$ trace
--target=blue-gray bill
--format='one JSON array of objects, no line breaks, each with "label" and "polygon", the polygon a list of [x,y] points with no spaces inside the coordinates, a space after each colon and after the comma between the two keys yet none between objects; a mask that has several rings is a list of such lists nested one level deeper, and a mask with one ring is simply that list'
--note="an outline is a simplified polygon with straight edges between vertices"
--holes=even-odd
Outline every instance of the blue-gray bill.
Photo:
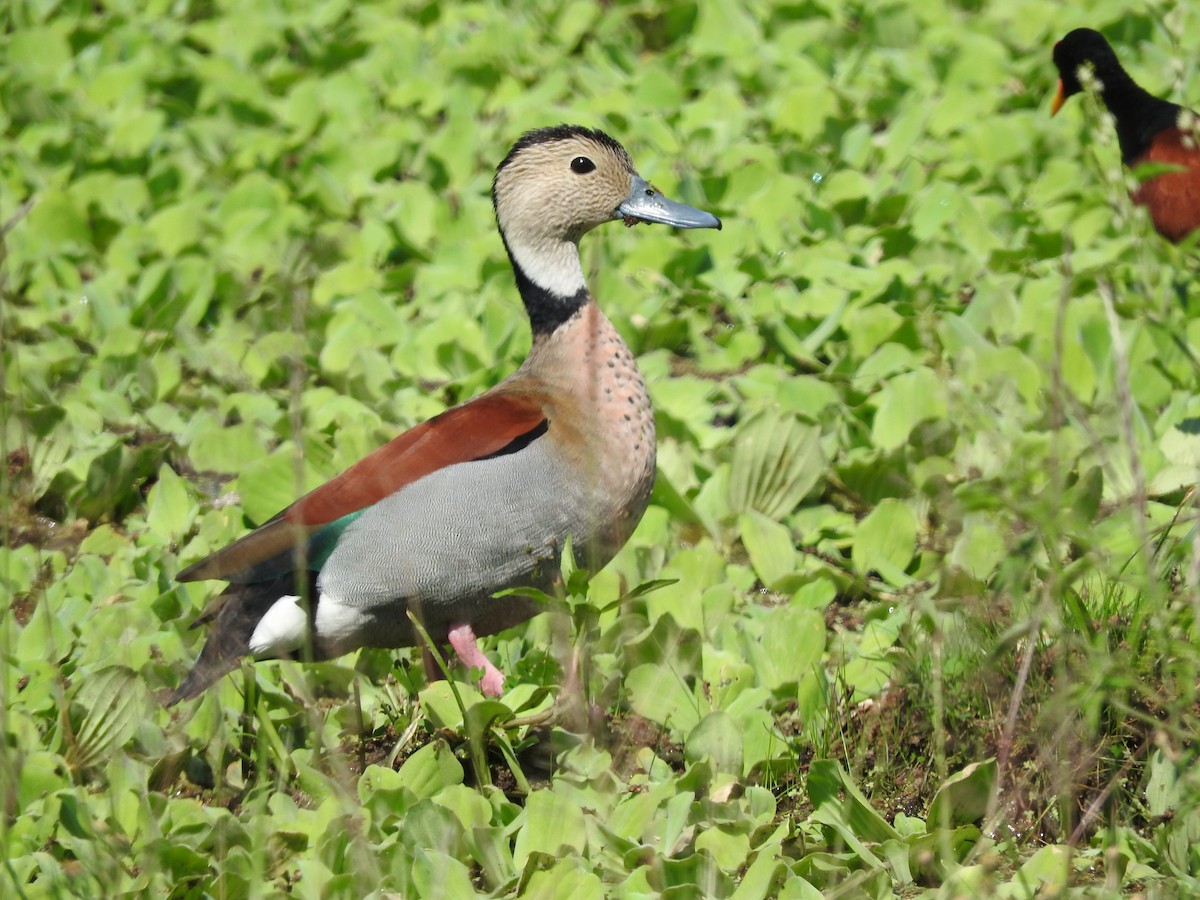
[{"label": "blue-gray bill", "polygon": [[720,219],[712,214],[669,199],[653,188],[641,176],[634,176],[630,196],[618,206],[615,218],[623,218],[627,224],[636,224],[637,221],[662,224],[680,228],[715,228],[720,230],[722,226]]}]

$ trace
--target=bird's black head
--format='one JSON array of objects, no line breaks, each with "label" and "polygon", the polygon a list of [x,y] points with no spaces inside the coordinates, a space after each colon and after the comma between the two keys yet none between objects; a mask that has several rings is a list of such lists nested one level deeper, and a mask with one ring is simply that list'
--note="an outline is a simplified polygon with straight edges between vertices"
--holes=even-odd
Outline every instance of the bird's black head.
[{"label": "bird's black head", "polygon": [[1110,44],[1100,32],[1087,28],[1078,28],[1070,32],[1054,45],[1053,60],[1060,74],[1060,96],[1063,100],[1083,90],[1078,75],[1081,66],[1089,63],[1102,87],[1106,82],[1106,76],[1114,75],[1123,71]]}]

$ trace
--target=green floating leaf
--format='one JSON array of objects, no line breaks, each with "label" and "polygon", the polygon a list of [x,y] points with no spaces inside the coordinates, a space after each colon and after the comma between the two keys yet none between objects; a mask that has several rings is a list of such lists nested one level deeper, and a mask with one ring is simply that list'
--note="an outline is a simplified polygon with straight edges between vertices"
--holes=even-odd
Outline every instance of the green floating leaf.
[{"label": "green floating leaf", "polygon": [[467,708],[464,722],[469,740],[484,741],[488,732],[494,723],[512,718],[513,714],[512,710],[505,704],[495,700],[483,700],[473,704]]},{"label": "green floating leaf", "polygon": [[987,513],[968,513],[963,520],[962,532],[957,539],[948,560],[951,565],[959,567],[962,571],[979,580],[987,579],[1006,556],[1007,548],[1001,527]]},{"label": "green floating leaf", "polygon": [[[865,863],[852,852],[833,853],[817,851],[804,857],[795,865],[795,871],[808,883],[822,889],[819,896],[824,897],[852,896],[877,900],[894,897],[888,871],[881,865],[870,865],[864,870]],[[847,892],[845,886],[848,882],[853,885],[853,892]],[[806,892],[798,896],[812,896]]]},{"label": "green floating leaf", "polygon": [[718,772],[731,773],[739,777],[742,773],[743,751],[743,738],[741,730],[732,716],[719,710],[706,715],[687,737],[684,749],[685,758],[690,762],[698,761],[707,756],[711,758]]},{"label": "green floating leaf", "polygon": [[891,584],[901,586],[912,580],[903,572],[914,556],[918,522],[907,504],[899,500],[885,499],[858,525],[851,556],[855,571],[861,575],[876,571]]},{"label": "green floating leaf", "polygon": [[814,673],[819,667],[824,653],[826,632],[824,618],[818,610],[793,605],[777,607],[767,615],[764,630],[754,658],[755,667],[760,683],[771,691],[788,684],[797,684]]},{"label": "green floating leaf", "polygon": [[672,482],[670,474],[665,470],[663,462],[663,451],[660,445],[659,467],[654,484],[651,503],[664,508],[674,521],[700,526],[708,531],[709,535],[715,538],[717,534],[717,529]]},{"label": "green floating leaf", "polygon": [[264,436],[260,428],[250,422],[242,422],[228,427],[215,425],[200,432],[189,447],[189,457],[195,470],[205,472],[239,473],[265,457],[264,446]]},{"label": "green floating leaf", "polygon": [[457,858],[461,858],[466,853],[466,842],[465,831],[455,814],[429,798],[415,804],[403,817],[403,831],[405,839],[417,850],[437,848]]},{"label": "green floating leaf", "polygon": [[657,579],[641,583],[633,589],[600,608],[598,612],[602,614],[622,606],[632,601],[677,583],[679,579]]},{"label": "green floating leaf", "polygon": [[1025,889],[1025,896],[1059,896],[1067,887],[1072,871],[1071,863],[1072,853],[1071,849],[1060,845],[1043,846],[1019,869],[1013,879],[1013,883]]},{"label": "green floating leaf", "polygon": [[539,790],[528,796],[523,814],[524,819],[516,838],[513,855],[517,869],[523,869],[533,853],[541,853],[557,856],[562,855],[563,851],[579,853],[583,851],[587,843],[587,824],[582,808],[565,795],[548,790]]},{"label": "green floating leaf", "polygon": [[728,484],[727,501],[731,513],[744,513],[754,509],[770,519],[778,520],[791,513],[824,474],[826,464],[820,444],[820,430],[778,410],[769,410],[752,417],[741,426],[735,442]]},{"label": "green floating leaf", "polygon": [[[464,718],[464,711],[455,695],[455,687],[449,680],[438,680],[428,684],[420,691],[419,698],[424,713],[435,728],[453,730],[462,727]],[[461,683],[456,687],[465,694],[469,700],[476,700],[480,695],[469,685]]]},{"label": "green floating leaf", "polygon": [[818,577],[796,590],[792,598],[792,604],[806,608],[819,610],[829,605],[837,595],[837,586],[831,579],[824,577]]},{"label": "green floating leaf", "polygon": [[699,723],[701,714],[695,696],[686,686],[678,674],[669,666],[649,663],[635,667],[626,678],[626,688],[629,692],[631,706],[640,715],[655,722],[685,731],[692,729]]},{"label": "green floating leaf", "polygon": [[821,891],[806,879],[797,874],[788,874],[777,896],[781,900],[822,900],[825,896]]},{"label": "green floating leaf", "polygon": [[879,852],[892,872],[895,881],[901,884],[910,884],[913,880],[912,871],[910,865],[910,847],[901,840],[888,840],[879,845]]},{"label": "green floating leaf", "polygon": [[810,766],[807,786],[810,800],[815,808],[814,818],[818,813],[823,816],[817,820],[848,833],[844,835],[856,843],[863,841],[879,843],[884,841],[901,839],[899,833],[877,812],[836,760],[815,760]]},{"label": "green floating leaf", "polygon": [[742,541],[757,575],[767,589],[772,589],[782,579],[795,572],[797,566],[795,545],[789,528],[753,510],[740,515],[739,520]]},{"label": "green floating leaf", "polygon": [[[243,510],[252,522],[263,522],[292,503],[296,498],[315,487],[331,474],[328,470],[330,450],[319,435],[309,435],[304,443],[302,464],[297,472],[297,446],[291,442],[285,442],[270,452],[264,453],[261,447],[254,459],[226,467],[218,466],[217,471],[236,471],[239,475],[233,485],[240,497]],[[235,441],[247,439],[245,433],[232,436]]]},{"label": "green floating leaf", "polygon": [[824,126],[825,120],[836,112],[836,93],[825,84],[794,85],[785,93],[777,104],[775,127],[793,133],[802,141],[806,142],[814,140]]},{"label": "green floating leaf", "polygon": [[905,320],[889,306],[876,303],[853,311],[846,316],[846,327],[849,334],[851,348],[856,358],[863,359],[876,350],[902,326]]},{"label": "green floating leaf", "polygon": [[[515,878],[517,874],[512,856],[512,842],[504,827],[498,826],[476,826],[467,830],[468,841],[472,848],[472,855],[479,863],[485,877],[493,884],[505,883]],[[477,793],[472,787],[472,793]]]},{"label": "green floating leaf", "polygon": [[24,754],[18,772],[19,781],[16,799],[22,809],[27,808],[53,792],[71,786],[71,780],[63,763],[63,759],[56,754],[43,750],[34,750]]},{"label": "green floating leaf", "polygon": [[661,860],[661,875],[664,888],[661,897],[728,897],[733,888],[733,883],[727,874],[721,870],[718,863],[709,852],[703,851],[679,858],[665,858]]},{"label": "green floating leaf", "polygon": [[938,181],[932,184],[915,198],[913,210],[910,219],[914,236],[921,241],[929,240],[954,220],[962,205],[961,190],[956,184]]},{"label": "green floating leaf", "polygon": [[90,244],[91,236],[86,213],[73,197],[54,188],[40,195],[25,220],[25,233],[31,240],[44,247],[53,247],[60,252]]},{"label": "green floating leaf", "polygon": [[487,766],[486,751],[489,735],[493,735],[507,761],[520,789],[528,792],[528,785],[509,741],[502,729],[493,729],[494,723],[512,718],[512,710],[505,704],[495,700],[483,699],[467,708],[464,721],[476,781],[481,784],[490,784],[490,772]]},{"label": "green floating leaf", "polygon": [[1151,815],[1161,817],[1178,808],[1183,800],[1178,781],[1178,774],[1175,764],[1171,762],[1161,750],[1156,750],[1150,759],[1149,766],[1150,777],[1145,790],[1147,806]]},{"label": "green floating leaf", "polygon": [[541,897],[550,898],[569,897],[575,900],[601,900],[605,895],[600,878],[593,872],[586,870],[583,860],[573,857],[557,859],[546,868],[530,872],[527,879],[519,889],[520,896],[534,898]]},{"label": "green floating leaf", "polygon": [[461,784],[450,785],[440,791],[432,800],[455,815],[466,832],[474,828],[484,828],[491,822],[493,813],[492,807],[484,796],[474,788]]},{"label": "green floating leaf", "polygon": [[413,856],[412,877],[416,895],[424,897],[471,897],[476,895],[469,870],[457,859],[433,847],[438,845],[422,846]]},{"label": "green floating leaf", "polygon": [[[996,896],[1003,896],[995,892],[995,875],[994,866],[974,865],[956,868],[946,880],[938,896],[956,898]],[[1033,897],[1035,895],[1031,893],[1021,896]]]},{"label": "green floating leaf", "polygon": [[894,450],[905,443],[916,426],[924,420],[946,418],[948,409],[945,386],[933,371],[925,367],[918,367],[912,371],[898,375],[888,381],[875,397],[876,411],[872,426],[872,442],[883,450]]},{"label": "green floating leaf", "polygon": [[875,696],[890,682],[895,669],[895,663],[891,649],[895,644],[900,630],[900,620],[905,613],[900,610],[887,618],[870,619],[864,627],[853,655],[846,663],[841,672],[842,677],[847,685],[853,688],[855,701]]},{"label": "green floating leaf", "polygon": [[644,600],[651,623],[669,613],[681,627],[702,632],[706,620],[702,599],[706,591],[729,582],[730,576],[725,558],[712,542],[705,538],[693,546],[676,553],[664,567],[661,575],[678,580],[646,596]]},{"label": "green floating leaf", "polygon": [[94,673],[85,681],[76,698],[87,711],[68,753],[68,762],[77,771],[101,764],[126,743],[136,733],[148,706],[148,693],[141,678],[131,669],[121,666],[111,666]]},{"label": "green floating leaf", "polygon": [[173,538],[182,537],[188,530],[197,508],[190,495],[185,481],[169,466],[164,464],[159,470],[158,479],[150,491],[147,500],[147,523],[151,530],[159,534]]},{"label": "green floating leaf", "polygon": [[983,819],[995,788],[998,770],[995,758],[967,765],[962,771],[950,776],[939,789],[930,805],[927,820],[929,828],[952,827],[977,823]]},{"label": "green floating leaf", "polygon": [[407,787],[419,798],[432,797],[445,787],[462,783],[464,772],[463,767],[445,741],[439,739],[423,746],[405,761],[399,771],[399,786]]},{"label": "green floating leaf", "polygon": [[[357,787],[360,801],[365,809],[375,814],[376,808],[381,808],[380,819],[403,814],[417,800],[406,783],[417,773],[412,773],[407,778],[389,767],[371,763],[364,770],[358,781]],[[303,776],[307,767],[307,760],[294,758],[298,763],[297,767]]]},{"label": "green floating leaf", "polygon": [[721,869],[727,872],[737,872],[742,868],[750,850],[750,836],[741,830],[729,830],[719,827],[708,827],[697,835],[695,845],[698,852],[710,854]]},{"label": "green floating leaf", "polygon": [[738,886],[732,895],[731,900],[764,900],[768,897],[779,896],[777,886],[780,879],[784,877],[787,871],[777,852],[768,847],[756,847],[754,860],[747,868],[739,880]]},{"label": "green floating leaf", "polygon": [[59,821],[71,836],[83,839],[89,839],[93,837],[91,828],[85,823],[86,813],[82,816],[77,796],[67,791],[61,791],[56,795],[59,802]]},{"label": "green floating leaf", "polygon": [[947,878],[948,874],[959,870],[961,862],[978,846],[982,836],[979,828],[973,825],[965,825],[952,829],[935,828],[930,832],[925,832],[922,824],[922,832],[906,835],[908,857],[906,867],[915,879],[923,881],[940,880]]},{"label": "green floating leaf", "polygon": [[1182,420],[1168,428],[1159,441],[1159,445],[1165,457],[1172,463],[1189,466],[1195,469],[1200,469],[1200,418],[1193,417]]}]

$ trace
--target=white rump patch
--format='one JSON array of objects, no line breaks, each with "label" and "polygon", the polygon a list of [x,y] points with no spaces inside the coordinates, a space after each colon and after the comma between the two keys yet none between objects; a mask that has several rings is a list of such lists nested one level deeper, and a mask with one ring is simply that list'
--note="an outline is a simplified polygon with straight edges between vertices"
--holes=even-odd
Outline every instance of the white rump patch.
[{"label": "white rump patch", "polygon": [[363,639],[373,626],[371,617],[365,615],[361,607],[344,603],[322,592],[316,611],[316,634],[325,653],[331,657],[342,655],[364,645]]},{"label": "white rump patch", "polygon": [[289,654],[303,646],[305,640],[307,624],[307,616],[299,601],[299,596],[282,596],[273,604],[257,625],[249,640],[249,651],[254,656],[277,656]]}]

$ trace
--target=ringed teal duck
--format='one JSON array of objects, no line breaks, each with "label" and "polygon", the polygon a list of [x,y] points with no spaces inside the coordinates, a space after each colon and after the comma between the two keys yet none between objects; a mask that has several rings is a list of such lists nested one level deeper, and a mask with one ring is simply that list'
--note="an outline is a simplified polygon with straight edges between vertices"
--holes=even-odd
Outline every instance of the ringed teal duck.
[{"label": "ringed teal duck", "polygon": [[[403,647],[421,643],[406,613],[411,611],[438,645],[451,644],[464,666],[482,669],[481,689],[489,695],[501,694],[505,677],[478,647],[475,639],[519,624],[540,610],[530,597],[493,594],[514,587],[550,588],[559,576],[560,553],[569,537],[579,564],[593,571],[605,565],[628,539],[645,511],[655,473],[655,425],[646,385],[625,342],[594,302],[585,283],[577,242],[587,231],[610,220],[720,229],[718,217],[665,198],[640,177],[624,147],[601,131],[565,125],[530,131],[518,140],[496,170],[492,193],[496,219],[532,329],[532,347],[521,367],[494,388],[405,432],[326,484],[310,492],[249,535],[181,571],[179,582],[221,578],[231,583],[192,624],[212,627],[195,665],[167,703],[194,698],[247,656],[332,658],[362,647]],[[308,560],[304,573],[294,571],[300,557]]]},{"label": "ringed teal duck", "polygon": [[1120,64],[1113,49],[1103,35],[1092,29],[1080,28],[1072,31],[1055,44],[1052,57],[1060,75],[1057,91],[1050,110],[1056,114],[1067,98],[1084,90],[1078,75],[1082,66],[1090,66],[1099,87],[1101,99],[1115,120],[1119,146],[1124,164],[1131,168],[1147,163],[1163,164],[1174,169],[1156,174],[1142,182],[1131,196],[1135,204],[1146,206],[1156,230],[1171,242],[1179,242],[1200,225],[1200,122],[1195,113],[1169,101],[1156,97],[1137,85]]}]

